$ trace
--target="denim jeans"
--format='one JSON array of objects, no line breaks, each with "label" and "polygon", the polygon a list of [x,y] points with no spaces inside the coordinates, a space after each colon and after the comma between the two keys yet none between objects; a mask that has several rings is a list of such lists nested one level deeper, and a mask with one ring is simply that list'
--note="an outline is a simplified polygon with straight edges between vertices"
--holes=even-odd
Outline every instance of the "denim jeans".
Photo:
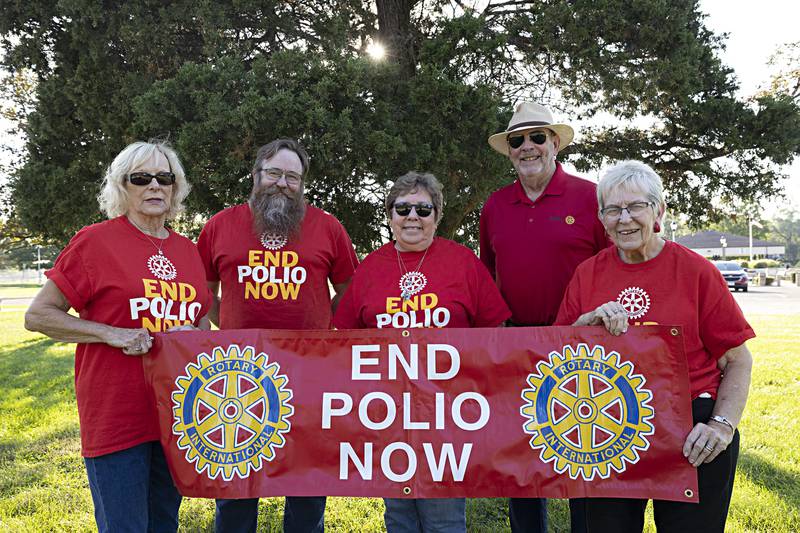
[{"label": "denim jeans", "polygon": [[95,518],[99,532],[176,532],[178,525],[178,514],[181,498],[171,479],[160,442],[147,442],[128,449],[97,457],[84,458],[95,511]]},{"label": "denim jeans", "polygon": [[[286,497],[284,511],[283,526],[285,533],[324,533],[324,514],[326,502],[326,497]],[[252,499],[216,499],[215,533],[255,533],[257,528],[258,506],[258,498]]]},{"label": "denim jeans", "polygon": [[462,533],[466,531],[465,498],[440,498],[408,499],[384,498],[386,509],[384,517],[388,533],[408,533],[412,532],[437,533]]}]

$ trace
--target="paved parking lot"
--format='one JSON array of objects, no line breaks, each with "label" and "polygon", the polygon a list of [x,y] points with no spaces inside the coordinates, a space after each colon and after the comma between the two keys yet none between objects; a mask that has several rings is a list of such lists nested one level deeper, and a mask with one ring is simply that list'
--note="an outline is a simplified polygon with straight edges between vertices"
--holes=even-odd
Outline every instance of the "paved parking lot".
[{"label": "paved parking lot", "polygon": [[787,282],[783,281],[780,287],[774,286],[758,286],[750,285],[747,293],[735,291],[734,296],[746,316],[758,314],[800,314],[800,287]]}]

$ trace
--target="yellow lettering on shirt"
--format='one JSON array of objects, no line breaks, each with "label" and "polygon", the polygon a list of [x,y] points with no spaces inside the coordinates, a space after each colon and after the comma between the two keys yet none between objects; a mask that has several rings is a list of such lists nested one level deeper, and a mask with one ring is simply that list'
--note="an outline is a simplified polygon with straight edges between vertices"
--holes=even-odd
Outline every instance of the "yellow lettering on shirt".
[{"label": "yellow lettering on shirt", "polygon": [[158,296],[157,287],[158,284],[157,280],[151,279],[143,279],[144,291],[144,296],[148,298],[154,298]]},{"label": "yellow lettering on shirt", "polygon": [[299,258],[298,254],[293,251],[279,251],[257,250],[249,250],[248,255],[248,265],[251,267],[262,266],[291,267],[297,265]]},{"label": "yellow lettering on shirt", "polygon": [[263,283],[246,281],[244,285],[244,296],[246,300],[253,299],[275,300],[279,295],[283,300],[297,300],[300,289],[300,284],[292,283]]},{"label": "yellow lettering on shirt", "polygon": [[400,297],[386,297],[386,313],[391,314],[402,312],[415,311],[435,308],[438,304],[438,296],[434,293],[423,293],[425,294],[414,295],[405,301]]}]

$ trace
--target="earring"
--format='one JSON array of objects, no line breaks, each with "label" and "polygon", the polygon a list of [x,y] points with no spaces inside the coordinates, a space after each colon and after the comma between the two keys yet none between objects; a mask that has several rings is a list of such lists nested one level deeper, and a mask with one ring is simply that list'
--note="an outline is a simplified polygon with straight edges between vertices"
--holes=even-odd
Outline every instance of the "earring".
[{"label": "earring", "polygon": [[654,224],[653,229],[655,233],[659,233],[661,230],[661,226],[659,221],[657,219]]}]

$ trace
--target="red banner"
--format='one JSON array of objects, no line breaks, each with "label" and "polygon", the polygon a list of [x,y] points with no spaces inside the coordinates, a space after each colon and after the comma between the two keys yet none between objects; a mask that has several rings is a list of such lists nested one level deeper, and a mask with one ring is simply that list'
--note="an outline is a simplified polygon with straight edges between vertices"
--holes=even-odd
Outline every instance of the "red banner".
[{"label": "red banner", "polygon": [[238,498],[283,495],[422,497],[631,497],[697,502],[697,472],[682,455],[683,442],[692,425],[686,364],[680,327],[650,326],[630,328],[626,334],[615,338],[598,327],[314,331],[244,330],[158,334],[144,367],[158,403],[162,441],[176,485],[185,496]]}]

